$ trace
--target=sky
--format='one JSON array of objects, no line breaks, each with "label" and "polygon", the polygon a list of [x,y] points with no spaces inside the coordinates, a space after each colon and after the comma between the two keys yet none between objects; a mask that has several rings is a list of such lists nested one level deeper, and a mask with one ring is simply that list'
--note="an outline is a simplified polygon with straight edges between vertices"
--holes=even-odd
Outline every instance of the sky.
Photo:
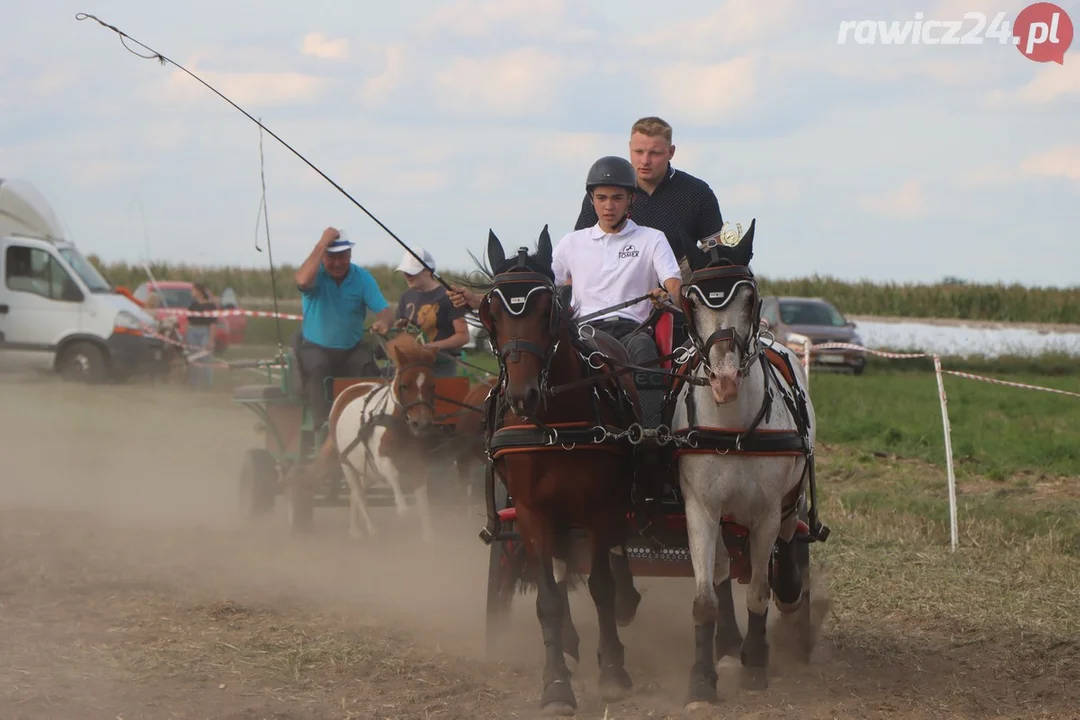
[{"label": "sky", "polygon": [[[826,275],[848,280],[935,282],[945,277],[1042,286],[1080,286],[1080,42],[1058,62],[1033,62],[1011,44],[839,44],[842,21],[961,20],[974,11],[1014,20],[1027,3],[996,0],[677,0],[411,0],[407,2],[244,0],[151,3],[134,0],[7,0],[0,35],[0,177],[26,179],[48,198],[78,247],[103,259],[267,267],[255,244],[261,192],[258,126],[175,66],[142,59],[125,50],[114,33],[75,13],[91,13],[187,68],[256,117],[349,193],[408,245],[429,249],[441,270],[470,269],[492,229],[508,249],[534,244],[545,223],[556,241],[574,228],[589,165],[602,155],[626,155],[630,126],[641,116],[658,115],[674,126],[674,166],[709,182],[727,221],[756,221],[754,271],[770,279]],[[346,230],[359,263],[399,262],[403,251],[376,223],[285,147],[266,134],[263,141],[270,237],[276,264],[302,262],[327,225]],[[1080,22],[1080,0],[1058,2]]]}]

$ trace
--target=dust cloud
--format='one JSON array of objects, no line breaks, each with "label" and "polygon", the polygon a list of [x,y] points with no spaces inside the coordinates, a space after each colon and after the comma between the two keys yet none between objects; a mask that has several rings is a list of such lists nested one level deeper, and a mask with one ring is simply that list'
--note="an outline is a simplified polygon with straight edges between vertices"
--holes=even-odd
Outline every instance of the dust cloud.
[{"label": "dust cloud", "polygon": [[[253,523],[239,516],[237,482],[244,449],[260,445],[255,416],[220,393],[192,393],[176,387],[137,385],[89,387],[40,376],[0,374],[0,513],[18,513],[37,544],[58,553],[92,552],[122,572],[220,601],[265,605],[286,604],[316,612],[331,611],[363,623],[402,630],[420,645],[467,660],[485,659],[484,627],[488,550],[476,537],[483,520],[474,507],[436,507],[436,543],[423,545],[416,515],[397,516],[392,508],[374,510],[373,518],[380,531],[374,538],[350,539],[344,508],[317,508],[314,534],[294,537],[287,530],[281,498],[274,516]],[[644,598],[636,623],[620,631],[638,694],[675,709],[680,705],[693,655],[691,579],[639,579]],[[529,675],[528,692],[538,690],[542,645],[535,613],[535,595],[518,596],[498,652],[500,659],[520,664]],[[587,590],[582,588],[572,597],[572,613],[582,638],[581,678],[595,677],[596,618]]]}]

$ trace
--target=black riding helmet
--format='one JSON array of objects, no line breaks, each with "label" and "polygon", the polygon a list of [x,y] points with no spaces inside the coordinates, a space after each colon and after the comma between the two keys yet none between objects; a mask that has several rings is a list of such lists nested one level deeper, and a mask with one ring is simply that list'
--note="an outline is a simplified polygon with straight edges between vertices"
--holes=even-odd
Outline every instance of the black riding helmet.
[{"label": "black riding helmet", "polygon": [[623,158],[615,156],[605,156],[596,161],[589,170],[586,181],[586,192],[591,193],[596,186],[613,186],[625,188],[633,193],[637,186],[636,172],[630,162]]}]

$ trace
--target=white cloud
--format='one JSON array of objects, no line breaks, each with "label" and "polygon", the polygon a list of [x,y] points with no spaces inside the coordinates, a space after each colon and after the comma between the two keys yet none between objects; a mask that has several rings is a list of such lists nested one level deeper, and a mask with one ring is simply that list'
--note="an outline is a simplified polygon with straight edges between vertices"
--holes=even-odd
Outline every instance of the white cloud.
[{"label": "white cloud", "polygon": [[394,91],[400,87],[407,74],[405,47],[399,44],[386,46],[383,50],[385,65],[381,73],[366,80],[363,85],[361,92],[362,99],[370,106],[378,106],[383,105]]},{"label": "white cloud", "polygon": [[[200,70],[190,65],[185,65],[192,72],[237,104],[244,107],[253,106],[263,107],[287,105],[315,100],[330,82],[326,78],[295,72],[227,72]],[[211,97],[206,88],[179,70],[174,70],[163,84],[155,85],[152,93],[157,101],[181,102],[204,101]]]},{"label": "white cloud", "polygon": [[568,39],[581,38],[589,34],[575,29],[567,16],[567,0],[460,0],[428,13],[420,28],[424,34],[455,35],[476,39],[490,39],[511,32],[532,36],[542,36],[549,40],[559,37]]},{"label": "white cloud", "polygon": [[345,60],[350,58],[349,44],[347,38],[330,38],[320,33],[309,33],[303,37],[302,50],[303,54],[324,59]]},{"label": "white cloud", "polygon": [[1074,181],[1080,181],[1080,145],[1069,145],[1067,146],[1060,146],[1050,151],[1030,156],[1022,161],[1020,168],[1023,172],[1029,175],[1047,177],[1062,177]]},{"label": "white cloud", "polygon": [[960,185],[970,189],[997,189],[1007,187],[1016,183],[1016,173],[999,164],[990,164],[973,169],[966,173],[960,180]]},{"label": "white cloud", "polygon": [[710,58],[728,54],[730,50],[760,44],[783,33],[806,7],[807,3],[794,0],[772,0],[765,2],[758,0],[728,0],[708,15],[654,29],[630,38],[629,42],[639,47],[661,49],[666,53],[675,52],[683,56],[691,55]]},{"label": "white cloud", "polygon": [[685,62],[677,62],[663,66],[651,72],[651,84],[660,107],[695,124],[721,123],[745,113],[757,96],[756,77],[757,64],[751,56],[747,55],[716,64],[697,64]]},{"label": "white cloud", "polygon": [[1051,102],[1061,97],[1080,94],[1080,52],[1075,52],[1066,53],[1064,65],[1058,65],[1054,63],[1048,63],[1038,69],[1034,78],[1016,93],[1016,97],[1025,102],[1038,104]]},{"label": "white cloud", "polygon": [[596,133],[574,132],[558,132],[549,134],[544,134],[534,141],[533,150],[540,164],[549,165],[554,162],[562,165],[573,171],[582,172],[582,188],[584,188],[584,172],[592,162],[602,156],[609,154],[625,155],[626,151],[625,141],[621,144],[612,141],[610,136]]},{"label": "white cloud", "polygon": [[555,106],[565,64],[558,56],[546,53],[534,47],[526,47],[494,57],[457,57],[437,73],[435,79],[438,101],[443,108],[464,113],[489,113],[505,117],[515,117],[544,115]]},{"label": "white cloud", "polygon": [[921,184],[915,180],[909,180],[896,190],[877,195],[866,195],[861,200],[861,204],[864,209],[877,214],[904,219],[916,219],[924,214],[926,203],[926,198]]}]

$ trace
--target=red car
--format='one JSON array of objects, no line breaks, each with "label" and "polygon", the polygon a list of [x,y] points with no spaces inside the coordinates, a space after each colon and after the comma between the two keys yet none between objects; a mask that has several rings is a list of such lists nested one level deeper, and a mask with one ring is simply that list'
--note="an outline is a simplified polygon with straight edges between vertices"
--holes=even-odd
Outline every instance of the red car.
[{"label": "red car", "polygon": [[[178,325],[180,333],[186,336],[187,326],[186,310],[194,299],[192,281],[170,281],[143,282],[132,294],[138,301],[146,305],[153,293],[161,299],[160,307],[146,309],[160,319],[173,315],[179,316]],[[247,318],[243,316],[226,316],[218,319],[214,326],[213,334],[215,354],[222,354],[230,345],[241,344],[244,340]],[[224,310],[239,309],[236,294],[231,288],[226,288],[219,298],[219,307]]]}]

